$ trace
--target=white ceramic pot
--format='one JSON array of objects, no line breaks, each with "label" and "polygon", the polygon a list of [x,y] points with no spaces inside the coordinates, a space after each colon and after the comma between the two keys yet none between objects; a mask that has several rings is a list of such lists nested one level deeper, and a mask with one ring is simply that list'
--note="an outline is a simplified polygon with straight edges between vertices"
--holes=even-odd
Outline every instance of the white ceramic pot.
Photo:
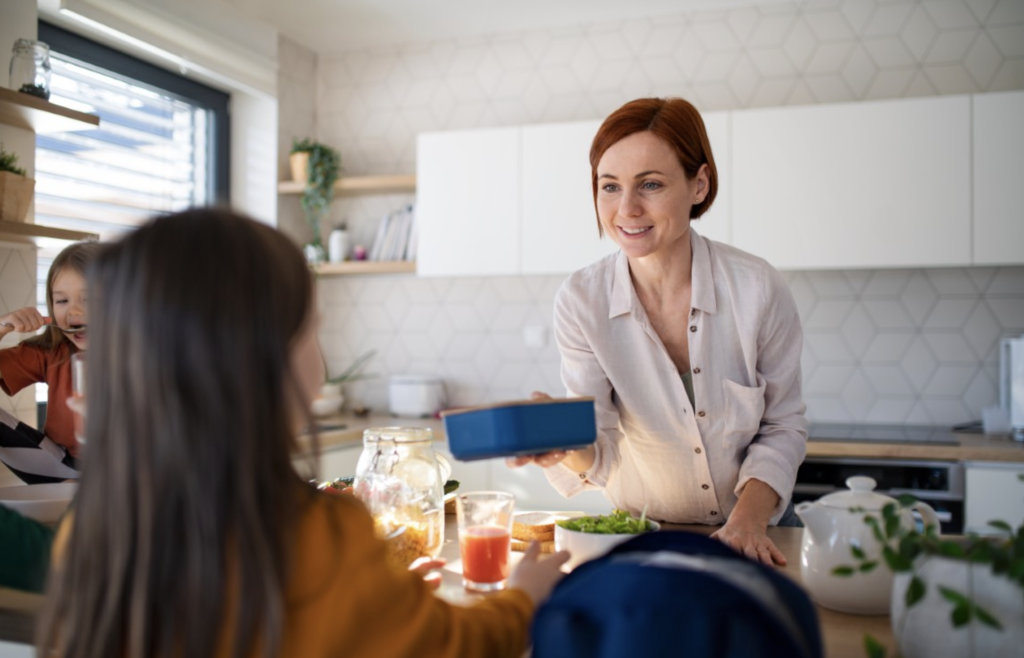
[{"label": "white ceramic pot", "polygon": [[[796,506],[796,512],[805,525],[800,554],[802,583],[816,603],[830,609],[854,614],[880,615],[889,613],[893,576],[882,557],[882,546],[873,535],[872,528],[864,522],[864,516],[873,515],[883,527],[882,510],[886,504],[898,502],[893,498],[874,492],[876,481],[869,477],[855,476],[847,479],[848,490],[829,494],[814,502],[803,502]],[[881,564],[869,572],[856,571],[852,576],[836,576],[833,572],[837,566],[857,566],[857,560],[852,553],[853,546],[859,547],[869,559],[877,559]],[[932,508],[923,503],[916,503],[912,508],[920,512],[926,524],[939,526],[939,522]],[[901,523],[905,529],[912,529],[915,522],[909,508],[901,511]]]},{"label": "white ceramic pot", "polygon": [[[1006,577],[993,575],[988,565],[976,564],[935,556],[924,556],[915,565],[915,572],[927,586],[924,598],[908,609],[904,597],[913,574],[905,572],[896,574],[892,593],[891,608],[892,628],[903,658],[957,658],[1024,657],[1024,590]],[[951,619],[953,604],[942,596],[939,586],[962,593],[1000,621],[1003,631],[993,629],[977,621],[955,628]]]}]

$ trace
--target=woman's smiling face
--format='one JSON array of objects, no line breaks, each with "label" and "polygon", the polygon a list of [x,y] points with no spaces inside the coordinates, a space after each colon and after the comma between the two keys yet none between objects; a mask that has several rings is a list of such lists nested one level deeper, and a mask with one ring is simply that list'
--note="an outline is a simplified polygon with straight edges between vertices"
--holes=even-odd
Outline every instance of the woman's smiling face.
[{"label": "woman's smiling face", "polygon": [[[71,268],[65,268],[54,277],[52,289],[53,324],[65,329],[79,328],[87,325],[86,292],[86,282],[83,276]],[[80,350],[85,350],[87,346],[87,331],[82,333],[65,336]]]},{"label": "woman's smiling face", "polygon": [[627,256],[636,258],[651,255],[688,236],[691,207],[703,199],[708,190],[707,165],[702,166],[694,179],[688,179],[675,153],[669,145],[651,132],[644,131],[631,134],[615,143],[604,152],[597,166],[597,208],[604,232],[616,242]]}]

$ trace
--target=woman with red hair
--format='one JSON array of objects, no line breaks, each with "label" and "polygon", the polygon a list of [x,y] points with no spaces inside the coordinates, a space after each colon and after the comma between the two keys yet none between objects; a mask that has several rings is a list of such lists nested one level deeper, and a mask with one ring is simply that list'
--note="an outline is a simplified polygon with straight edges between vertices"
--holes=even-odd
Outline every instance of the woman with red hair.
[{"label": "woman with red hair", "polygon": [[798,525],[790,501],[797,469],[804,457],[807,438],[800,365],[802,332],[795,301],[780,274],[763,259],[698,235],[689,224],[710,209],[718,191],[718,175],[705,127],[698,111],[684,99],[645,98],[627,103],[605,119],[593,141],[590,156],[598,232],[614,241],[621,250],[569,276],[555,299],[555,332],[562,359],[561,374],[569,396],[594,396],[598,423],[598,440],[587,449],[509,460],[513,466],[537,462],[558,491],[567,496],[597,487],[617,507],[666,522],[721,524],[714,536],[752,559],[768,564],[786,562],[766,533],[767,525]]}]

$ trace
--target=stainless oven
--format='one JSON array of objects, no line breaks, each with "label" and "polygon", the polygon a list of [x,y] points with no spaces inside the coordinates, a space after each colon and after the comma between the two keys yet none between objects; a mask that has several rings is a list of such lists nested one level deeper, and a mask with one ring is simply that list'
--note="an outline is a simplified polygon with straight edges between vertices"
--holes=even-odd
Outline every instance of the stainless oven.
[{"label": "stainless oven", "polygon": [[851,476],[862,475],[872,477],[877,482],[876,491],[894,497],[903,494],[909,494],[931,506],[940,518],[942,534],[961,534],[964,526],[964,471],[961,463],[948,461],[847,458],[820,458],[808,457],[800,467],[797,475],[793,498],[794,503],[816,499],[833,491],[846,489],[845,480]]}]

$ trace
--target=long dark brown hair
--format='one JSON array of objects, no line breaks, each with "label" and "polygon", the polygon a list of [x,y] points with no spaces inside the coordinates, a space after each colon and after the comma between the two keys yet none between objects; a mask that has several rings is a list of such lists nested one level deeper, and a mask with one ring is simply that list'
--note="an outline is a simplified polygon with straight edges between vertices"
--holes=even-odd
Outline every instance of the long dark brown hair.
[{"label": "long dark brown hair", "polygon": [[[624,138],[638,132],[648,131],[660,138],[675,152],[688,179],[693,180],[702,165],[707,164],[709,188],[707,194],[701,203],[693,205],[690,210],[690,219],[699,218],[710,208],[717,194],[718,180],[714,159],[704,123],[697,109],[689,102],[680,98],[642,98],[628,102],[606,118],[593,139],[590,154],[590,162],[592,169],[592,188],[596,211],[598,187],[598,165],[606,150]],[[597,221],[599,235],[604,235],[599,215]]]},{"label": "long dark brown hair", "polygon": [[[101,248],[101,244],[96,242],[78,242],[65,247],[55,258],[49,269],[46,282],[46,301],[49,317],[54,318],[53,284],[57,276],[69,270],[74,271],[85,279],[87,275],[87,269]],[[63,343],[70,344],[72,353],[78,349],[55,324],[51,324],[42,332],[38,335],[25,340],[23,344],[34,345],[49,351],[54,351]]]},{"label": "long dark brown hair", "polygon": [[292,468],[295,417],[290,404],[299,389],[290,367],[291,345],[313,315],[312,277],[299,250],[277,230],[223,210],[199,209],[153,220],[124,239],[103,248],[89,272],[91,329],[87,374],[88,393],[83,471],[68,542],[51,577],[37,639],[40,655],[74,658],[200,658],[213,655],[225,641],[234,655],[273,654],[281,642],[291,529],[314,493]]}]

